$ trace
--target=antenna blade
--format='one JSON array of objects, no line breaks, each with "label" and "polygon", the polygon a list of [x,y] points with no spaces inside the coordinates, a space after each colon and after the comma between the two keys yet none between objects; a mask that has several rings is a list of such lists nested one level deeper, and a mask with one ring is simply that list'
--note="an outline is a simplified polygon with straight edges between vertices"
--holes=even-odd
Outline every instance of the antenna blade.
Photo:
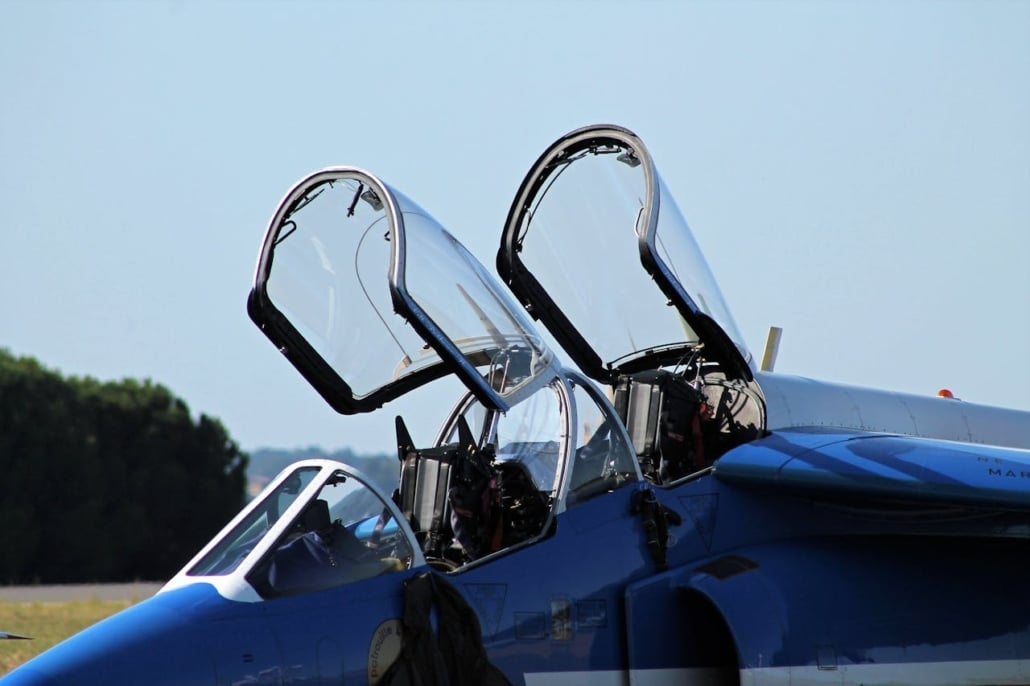
[{"label": "antenna blade", "polygon": [[767,372],[773,372],[778,352],[782,331],[781,327],[771,326],[769,331],[760,370]]}]

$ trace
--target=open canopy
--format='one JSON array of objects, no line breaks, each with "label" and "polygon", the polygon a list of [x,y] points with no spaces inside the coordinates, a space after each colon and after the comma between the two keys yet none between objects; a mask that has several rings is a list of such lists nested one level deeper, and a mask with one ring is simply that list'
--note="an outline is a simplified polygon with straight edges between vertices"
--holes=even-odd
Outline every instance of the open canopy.
[{"label": "open canopy", "polygon": [[628,130],[613,126],[595,126],[576,130],[555,142],[537,161],[522,184],[509,213],[497,259],[498,272],[532,315],[542,321],[586,374],[608,383],[618,374],[680,363],[701,349],[706,359],[719,362],[729,377],[751,380],[750,357],[701,251],[641,140]]},{"label": "open canopy", "polygon": [[534,382],[554,358],[528,320],[479,262],[425,211],[369,173],[353,167],[336,167],[315,172],[297,184],[284,198],[273,218],[265,236],[247,309],[252,319],[336,411],[347,414],[370,411],[426,382],[452,372],[488,407],[503,410],[535,386]]}]

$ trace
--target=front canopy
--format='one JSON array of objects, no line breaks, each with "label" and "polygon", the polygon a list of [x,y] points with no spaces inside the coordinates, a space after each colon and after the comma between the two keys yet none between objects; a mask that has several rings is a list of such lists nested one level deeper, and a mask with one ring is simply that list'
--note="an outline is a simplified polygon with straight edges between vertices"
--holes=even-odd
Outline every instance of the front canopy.
[{"label": "front canopy", "polygon": [[318,171],[298,183],[284,198],[266,233],[248,306],[251,318],[336,411],[347,414],[366,412],[426,382],[453,371],[485,405],[502,410],[523,393],[530,391],[536,378],[554,359],[529,321],[481,265],[459,242],[415,203],[365,171],[347,166]]}]

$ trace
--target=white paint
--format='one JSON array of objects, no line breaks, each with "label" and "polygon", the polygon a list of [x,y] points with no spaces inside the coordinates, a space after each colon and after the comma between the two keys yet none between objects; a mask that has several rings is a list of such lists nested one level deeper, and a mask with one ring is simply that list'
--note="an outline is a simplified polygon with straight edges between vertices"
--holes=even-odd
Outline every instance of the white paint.
[{"label": "white paint", "polygon": [[1006,660],[1002,661],[978,661],[844,665],[834,669],[820,669],[814,666],[741,669],[741,686],[823,686],[831,684],[839,686],[976,686],[1030,684],[1030,660]]},{"label": "white paint", "polygon": [[[834,669],[821,669],[815,666],[776,667],[743,669],[740,673],[740,686],[918,686],[967,686],[1030,685],[1030,660],[1005,660],[1001,661],[978,661],[844,665]],[[526,686],[723,686],[734,681],[724,669],[674,669],[548,672],[526,673],[524,677]]]},{"label": "white paint", "polygon": [[624,671],[571,671],[524,673],[525,686],[629,686],[628,674]]},{"label": "white paint", "polygon": [[585,671],[526,673],[524,677],[526,686],[725,686],[736,683],[736,673],[725,670],[712,668],[673,668],[621,671]]}]

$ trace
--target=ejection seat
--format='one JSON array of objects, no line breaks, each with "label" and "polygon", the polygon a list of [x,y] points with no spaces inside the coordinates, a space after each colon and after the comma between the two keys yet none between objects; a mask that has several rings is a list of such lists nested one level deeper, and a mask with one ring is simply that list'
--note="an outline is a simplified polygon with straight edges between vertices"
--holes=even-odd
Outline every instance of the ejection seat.
[{"label": "ejection seat", "polygon": [[760,437],[763,433],[765,408],[764,401],[754,387],[743,382],[728,379],[720,371],[707,371],[697,374],[693,382],[688,382],[683,375],[658,368],[620,377],[615,389],[614,404],[628,431],[644,475],[651,483],[667,484],[710,467],[720,456],[732,448]]},{"label": "ejection seat", "polygon": [[449,571],[468,562],[536,537],[543,530],[550,508],[549,494],[541,492],[526,464],[513,456],[520,450],[529,451],[529,444],[508,444],[503,459],[494,460],[495,451],[492,444],[479,448],[463,416],[458,421],[458,442],[427,449],[415,449],[401,418],[397,417],[398,455],[401,463],[400,486],[396,494],[397,504],[410,525],[430,566]]},{"label": "ejection seat", "polygon": [[[481,510],[484,506],[483,491],[490,487],[491,468],[488,457],[477,452],[476,442],[463,418],[459,424],[459,442],[426,449],[416,449],[402,419],[396,418],[398,453],[400,463],[400,487],[396,495],[398,505],[411,527],[430,565],[448,571],[480,553],[479,546],[473,542],[471,528],[486,526],[496,513]],[[474,512],[467,511],[469,507],[477,508]]]},{"label": "ejection seat", "polygon": [[402,459],[398,505],[412,528],[427,559],[442,558],[444,550],[454,536],[450,524],[450,507],[448,498],[455,455],[453,450],[441,449],[417,450],[408,446]]}]

